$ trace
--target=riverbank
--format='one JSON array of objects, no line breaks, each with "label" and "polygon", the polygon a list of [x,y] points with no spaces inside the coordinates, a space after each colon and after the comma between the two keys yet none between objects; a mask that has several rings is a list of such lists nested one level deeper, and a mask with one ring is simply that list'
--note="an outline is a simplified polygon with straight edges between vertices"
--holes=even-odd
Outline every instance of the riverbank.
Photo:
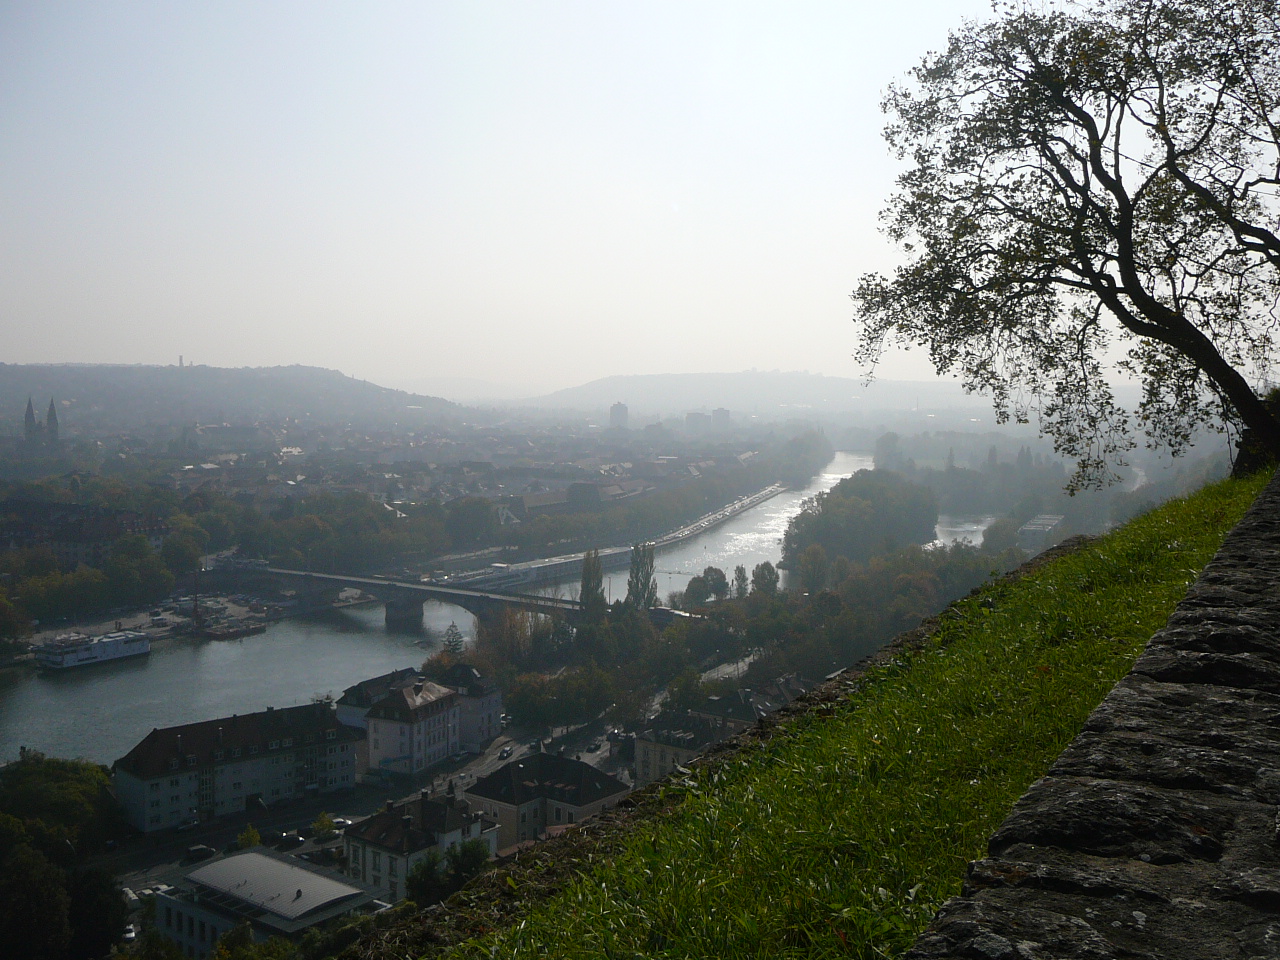
[{"label": "riverbank", "polygon": [[665,956],[900,955],[945,900],[959,891],[965,863],[981,856],[989,836],[1028,785],[1045,771],[1106,692],[1121,677],[1268,478],[1221,482],[1185,500],[1174,501],[1110,534],[958,602],[926,628],[907,635],[863,669],[844,673],[779,722],[757,727],[729,747],[626,801],[624,807],[478,881],[440,910],[408,917],[343,951],[340,956],[583,957],[661,953]]}]

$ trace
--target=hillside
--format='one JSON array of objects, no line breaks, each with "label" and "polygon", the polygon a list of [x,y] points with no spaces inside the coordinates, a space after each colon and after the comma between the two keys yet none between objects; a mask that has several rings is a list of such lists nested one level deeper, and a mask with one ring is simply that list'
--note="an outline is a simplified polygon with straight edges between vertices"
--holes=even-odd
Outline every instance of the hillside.
[{"label": "hillside", "polygon": [[681,776],[650,786],[617,811],[486,876],[425,917],[406,910],[370,923],[354,943],[349,930],[324,948],[330,956],[359,957],[843,956],[898,957],[946,899],[958,892],[966,863],[982,856],[988,837],[1032,781],[1042,775],[1171,611],[1269,477],[1215,484],[982,590],[884,651],[874,662],[833,680],[798,710],[749,734]]},{"label": "hillside", "polygon": [[923,408],[952,410],[959,406],[990,412],[990,399],[965,394],[957,382],[923,382],[878,380],[866,385],[859,379],[795,372],[746,371],[729,373],[628,375],[607,377],[526,401],[528,405],[548,409],[575,409],[602,414],[615,402],[627,403],[633,415],[681,415],[690,410],[708,411],[721,406],[738,415],[755,415],[773,419],[789,415],[806,416],[816,413],[840,413]]},{"label": "hillside", "polygon": [[326,369],[303,366],[244,368],[71,364],[0,364],[0,431],[20,436],[26,403],[31,397],[42,420],[50,398],[56,401],[64,435],[95,434],[143,429],[149,425],[222,422],[241,423],[289,418],[332,423],[350,422],[369,426],[412,423],[456,416],[464,409],[448,401],[385,388]]}]

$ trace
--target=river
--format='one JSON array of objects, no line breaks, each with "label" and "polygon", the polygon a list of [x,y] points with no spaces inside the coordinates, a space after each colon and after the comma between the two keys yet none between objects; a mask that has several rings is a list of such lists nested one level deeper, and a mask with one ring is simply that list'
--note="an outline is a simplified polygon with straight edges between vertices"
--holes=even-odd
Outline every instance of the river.
[{"label": "river", "polygon": [[[0,763],[15,758],[21,745],[53,755],[84,758],[108,764],[126,754],[150,729],[300,703],[329,694],[339,696],[344,688],[364,679],[422,662],[451,621],[470,637],[475,621],[465,610],[447,604],[427,603],[424,615],[427,636],[387,632],[381,606],[352,607],[314,618],[280,621],[261,634],[230,641],[165,640],[154,643],[150,655],[51,675],[19,670],[0,674]],[[739,563],[749,570],[766,559],[776,564],[787,523],[806,499],[860,469],[872,468],[871,456],[840,452],[804,490],[781,494],[704,533],[659,553],[656,560],[660,595],[683,589],[689,577],[711,565],[730,575]],[[942,517],[937,532],[942,540],[979,539],[987,518]],[[625,594],[626,572],[607,574],[606,589],[614,598]],[[564,590],[568,596],[577,592],[575,583]]]}]

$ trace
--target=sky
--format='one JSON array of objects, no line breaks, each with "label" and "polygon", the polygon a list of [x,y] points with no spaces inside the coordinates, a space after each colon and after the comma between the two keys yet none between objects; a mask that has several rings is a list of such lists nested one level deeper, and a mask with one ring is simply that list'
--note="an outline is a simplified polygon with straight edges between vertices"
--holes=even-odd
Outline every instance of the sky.
[{"label": "sky", "polygon": [[[412,2],[0,2],[0,359],[10,362],[202,363],[219,366],[317,365],[407,390],[482,380],[495,394],[532,395],[611,375],[761,369],[859,376],[849,293],[865,271],[890,269],[899,256],[877,223],[899,167],[881,138],[880,96],[965,19],[989,16],[988,0],[868,2]],[[909,380],[931,376],[921,357],[887,356],[878,375]]]}]

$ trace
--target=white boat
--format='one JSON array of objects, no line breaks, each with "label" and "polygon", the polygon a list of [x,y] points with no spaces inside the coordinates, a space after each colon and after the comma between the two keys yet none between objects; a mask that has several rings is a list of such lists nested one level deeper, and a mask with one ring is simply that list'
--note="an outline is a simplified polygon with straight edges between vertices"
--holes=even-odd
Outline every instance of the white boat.
[{"label": "white boat", "polygon": [[135,631],[119,631],[97,636],[89,636],[82,634],[67,634],[58,636],[53,641],[34,647],[35,658],[41,666],[51,669],[63,669],[146,654],[150,652],[150,639],[146,634]]}]

